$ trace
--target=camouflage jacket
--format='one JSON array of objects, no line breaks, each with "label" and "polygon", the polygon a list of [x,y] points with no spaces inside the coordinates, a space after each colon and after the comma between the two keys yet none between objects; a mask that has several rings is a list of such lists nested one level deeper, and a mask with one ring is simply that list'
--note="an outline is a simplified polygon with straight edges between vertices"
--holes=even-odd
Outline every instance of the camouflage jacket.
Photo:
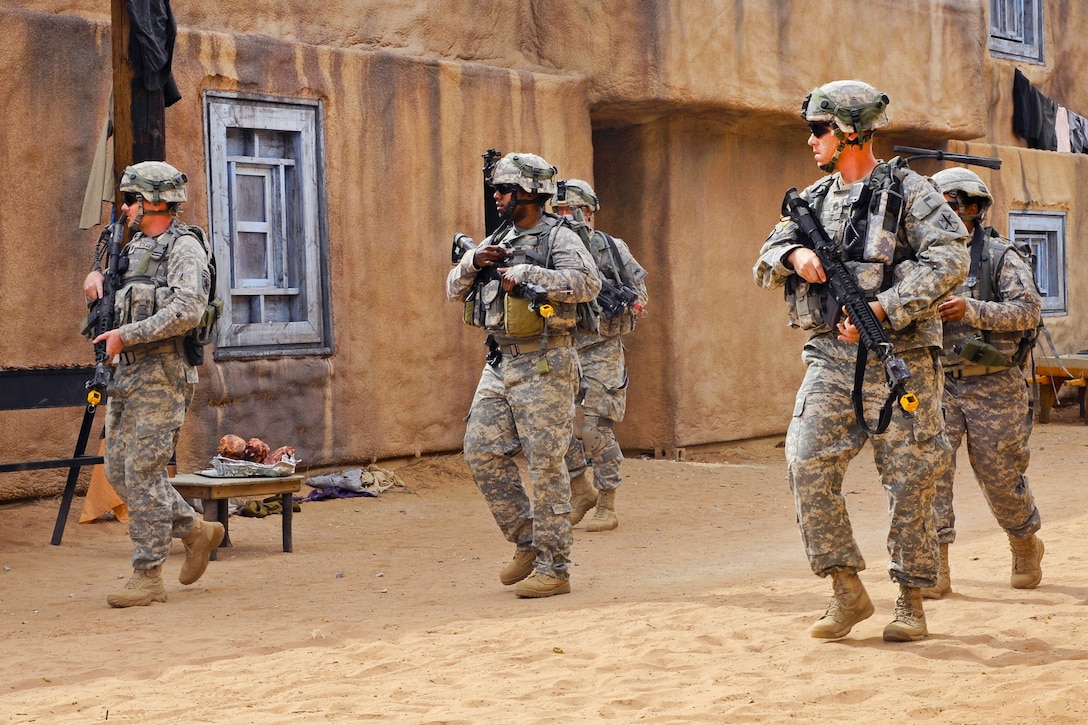
[{"label": "camouflage jacket", "polygon": [[[891,263],[877,262],[884,268],[885,282],[872,292],[884,308],[890,339],[898,352],[926,346],[940,348],[942,344],[942,324],[936,308],[938,301],[962,283],[969,268],[966,228],[955,213],[945,203],[943,197],[926,178],[908,169],[899,171],[904,205],[895,237]],[[753,273],[756,284],[767,289],[781,288],[796,273],[784,262],[791,252],[801,246],[798,228],[789,217],[782,217],[763,245]],[[850,211],[851,192],[857,185],[845,185],[836,172],[804,190],[800,195],[812,203],[814,191],[826,188],[826,196],[817,203],[820,222],[834,241],[841,243]],[[825,324],[812,329],[812,338],[832,332]]]},{"label": "camouflage jacket", "polygon": [[983,280],[972,274],[955,293],[966,300],[964,319],[944,324],[944,346],[941,362],[948,368],[969,364],[955,352],[969,336],[982,335],[1004,355],[1012,357],[1025,333],[1033,330],[1041,322],[1041,298],[1035,284],[1030,261],[1021,251],[997,234],[992,228],[976,226],[970,242],[971,249],[980,244],[983,264],[990,272],[988,299],[983,299]]}]

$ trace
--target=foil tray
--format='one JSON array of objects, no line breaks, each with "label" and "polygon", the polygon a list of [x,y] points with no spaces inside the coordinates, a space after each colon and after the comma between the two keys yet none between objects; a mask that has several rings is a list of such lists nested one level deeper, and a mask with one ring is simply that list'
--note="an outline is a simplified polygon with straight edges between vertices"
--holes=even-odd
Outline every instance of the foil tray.
[{"label": "foil tray", "polygon": [[220,456],[216,456],[210,460],[213,468],[206,471],[199,471],[201,475],[221,477],[282,477],[292,475],[298,462],[295,458],[289,456],[284,458],[276,464],[263,464],[250,461],[231,459]]}]

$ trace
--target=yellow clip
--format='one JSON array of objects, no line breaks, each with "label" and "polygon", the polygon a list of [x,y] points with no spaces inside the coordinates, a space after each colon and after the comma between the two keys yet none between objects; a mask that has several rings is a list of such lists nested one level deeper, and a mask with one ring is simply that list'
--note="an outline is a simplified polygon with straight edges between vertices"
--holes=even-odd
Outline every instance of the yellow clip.
[{"label": "yellow clip", "polygon": [[899,403],[903,410],[909,413],[915,412],[919,406],[919,400],[915,394],[911,393],[907,393],[900,397]]},{"label": "yellow clip", "polygon": [[548,318],[554,315],[555,313],[554,307],[549,304],[545,303],[538,306],[538,312],[541,317]]},{"label": "yellow clip", "polygon": [[97,405],[101,402],[102,398],[101,392],[97,390],[89,390],[87,398],[89,405]]}]

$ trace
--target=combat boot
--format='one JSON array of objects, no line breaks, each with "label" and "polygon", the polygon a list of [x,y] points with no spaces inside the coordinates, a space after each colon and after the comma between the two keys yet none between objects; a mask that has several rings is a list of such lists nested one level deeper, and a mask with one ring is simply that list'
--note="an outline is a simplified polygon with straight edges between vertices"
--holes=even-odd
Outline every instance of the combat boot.
[{"label": "combat boot", "polygon": [[569,579],[560,579],[546,574],[536,573],[519,583],[514,591],[518,597],[527,598],[537,598],[569,593],[570,589]]},{"label": "combat boot", "polygon": [[1010,545],[1013,554],[1012,569],[1010,582],[1012,588],[1021,589],[1032,589],[1038,586],[1042,577],[1041,562],[1044,552],[1043,542],[1033,534],[1026,538],[1009,536]]},{"label": "combat boot", "polygon": [[618,528],[618,518],[614,509],[614,504],[616,489],[600,490],[597,501],[595,514],[586,527],[586,531],[593,532],[609,531]]},{"label": "combat boot", "polygon": [[536,553],[531,549],[526,549],[518,548],[512,560],[504,567],[500,573],[500,581],[503,585],[508,586],[515,584],[529,576],[533,571],[536,557]]},{"label": "combat boot", "polygon": [[874,607],[859,577],[853,572],[836,571],[832,573],[833,595],[825,615],[810,628],[810,635],[815,638],[838,639],[849,633],[854,625],[873,615]]},{"label": "combat boot", "polygon": [[941,543],[940,546],[940,560],[937,580],[934,587],[926,588],[922,588],[922,597],[928,599],[940,599],[945,595],[951,593],[949,560],[948,557],[948,544]]},{"label": "combat boot", "polygon": [[905,642],[921,640],[927,636],[928,632],[922,604],[922,590],[918,587],[910,587],[900,583],[900,594],[896,601],[894,612],[894,619],[884,628],[883,635],[884,641],[895,642]]},{"label": "combat boot", "polygon": [[107,596],[107,602],[111,607],[120,608],[135,606],[146,606],[153,602],[167,602],[167,594],[161,576],[161,565],[144,570],[136,569],[124,588]]},{"label": "combat boot", "polygon": [[208,565],[211,553],[222,541],[225,535],[225,530],[223,524],[216,522],[210,522],[197,519],[189,534],[182,540],[186,551],[186,558],[182,566],[179,576],[179,581],[184,585],[192,584],[202,576]]},{"label": "combat boot", "polygon": [[570,501],[572,509],[570,514],[571,524],[576,525],[582,520],[588,511],[597,505],[598,499],[597,491],[589,481],[589,470],[588,466],[579,474],[571,478],[570,483],[571,492]]}]

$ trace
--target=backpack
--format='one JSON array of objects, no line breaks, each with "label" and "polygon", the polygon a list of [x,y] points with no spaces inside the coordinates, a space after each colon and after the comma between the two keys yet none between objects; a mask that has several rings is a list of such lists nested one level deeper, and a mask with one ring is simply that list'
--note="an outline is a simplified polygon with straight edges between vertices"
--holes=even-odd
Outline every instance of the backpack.
[{"label": "backpack", "polygon": [[[1008,252],[1018,253],[1028,261],[1032,274],[1032,281],[1035,285],[1035,258],[1029,245],[1001,239],[992,228],[984,228],[984,233],[993,244],[996,252],[992,257],[980,261],[979,278],[981,287],[979,298],[985,301],[996,299],[993,291],[997,283],[997,276],[1005,256]],[[1016,352],[1010,358],[1013,365],[1023,368],[1036,343],[1041,332],[1046,333],[1046,328],[1041,318],[1037,326],[1022,331]],[[990,331],[984,331],[984,338],[988,341]]]},{"label": "backpack", "polygon": [[199,366],[203,364],[205,356],[204,348],[214,337],[215,326],[222,314],[224,306],[223,300],[217,296],[217,267],[214,252],[202,228],[178,223],[185,233],[194,236],[200,241],[208,256],[205,275],[209,282],[208,297],[200,322],[184,336],[183,343],[186,359],[190,365]]}]

